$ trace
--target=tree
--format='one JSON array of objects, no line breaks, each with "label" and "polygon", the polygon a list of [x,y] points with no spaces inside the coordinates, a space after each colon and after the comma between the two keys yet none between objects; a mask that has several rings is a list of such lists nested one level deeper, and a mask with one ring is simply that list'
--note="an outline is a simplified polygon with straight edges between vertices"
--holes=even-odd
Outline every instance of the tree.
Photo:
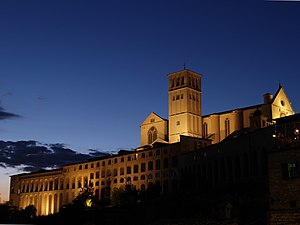
[{"label": "tree", "polygon": [[28,205],[24,210],[23,212],[26,219],[32,219],[36,218],[37,209],[36,208],[34,205]]},{"label": "tree", "polygon": [[72,201],[71,206],[75,208],[82,209],[89,209],[95,206],[96,202],[96,199],[94,195],[94,189],[90,187],[84,187],[86,188],[82,188],[78,196]]}]

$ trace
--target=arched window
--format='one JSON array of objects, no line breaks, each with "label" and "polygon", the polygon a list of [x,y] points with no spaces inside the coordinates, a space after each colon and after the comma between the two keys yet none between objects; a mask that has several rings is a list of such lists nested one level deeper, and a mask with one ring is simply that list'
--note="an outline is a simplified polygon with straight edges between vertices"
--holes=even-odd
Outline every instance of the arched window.
[{"label": "arched window", "polygon": [[204,122],[203,125],[203,138],[207,138],[208,134],[208,127],[206,122]]},{"label": "arched window", "polygon": [[150,144],[154,142],[157,138],[157,129],[155,127],[151,127],[148,132],[148,144]]},{"label": "arched window", "polygon": [[227,137],[230,133],[230,122],[228,118],[226,118],[225,123],[225,137]]}]

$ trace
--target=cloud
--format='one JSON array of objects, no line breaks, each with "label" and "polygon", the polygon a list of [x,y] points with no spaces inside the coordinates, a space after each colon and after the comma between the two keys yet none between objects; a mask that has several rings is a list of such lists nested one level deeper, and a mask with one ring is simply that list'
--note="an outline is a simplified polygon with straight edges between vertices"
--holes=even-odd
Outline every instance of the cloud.
[{"label": "cloud", "polygon": [[16,168],[23,171],[30,172],[36,171],[41,169],[62,167],[64,165],[85,161],[93,157],[106,155],[102,152],[96,151],[92,151],[88,154],[79,153],[73,150],[68,148],[63,144],[42,144],[36,141],[24,141],[10,142],[0,141],[0,167],[8,168],[6,167]]},{"label": "cloud", "polygon": [[19,115],[7,112],[6,113],[2,107],[0,107],[0,120],[8,119],[13,118],[18,118],[22,116],[19,116]]},{"label": "cloud", "polygon": [[42,101],[46,99],[44,96],[39,96],[38,95],[37,100]]}]

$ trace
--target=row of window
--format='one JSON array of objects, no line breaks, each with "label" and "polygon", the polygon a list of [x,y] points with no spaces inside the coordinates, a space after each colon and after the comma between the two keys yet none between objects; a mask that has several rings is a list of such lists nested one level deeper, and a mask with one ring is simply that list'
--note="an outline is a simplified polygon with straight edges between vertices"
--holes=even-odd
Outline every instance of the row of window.
[{"label": "row of window", "polygon": [[[171,79],[171,88],[172,88],[185,85],[185,77],[176,77],[178,78]],[[199,89],[199,83],[197,78],[188,77],[188,78],[187,82],[188,86],[198,89]]]},{"label": "row of window", "polygon": [[[219,159],[221,160],[216,160],[210,161],[206,163],[200,163],[196,166],[190,167],[186,167],[182,174],[196,176],[196,168],[198,176],[209,180],[213,180],[216,183],[225,181],[240,180],[243,176],[243,178],[247,178],[251,176],[255,176],[259,175],[259,158],[256,151],[254,151],[249,155],[248,153],[244,153],[241,155],[236,155],[232,157],[224,158]],[[264,153],[262,152],[261,158],[262,162],[266,160]],[[267,170],[266,168],[262,167],[262,173],[265,174]],[[202,158],[199,156],[195,156],[195,159]],[[260,164],[264,166],[264,163]]]},{"label": "row of window", "polygon": [[[172,99],[173,101],[183,99],[184,98],[184,94],[180,94],[180,95],[173,96]],[[190,94],[189,95],[189,99],[192,100],[196,100],[198,103],[199,99],[198,101],[198,97],[196,94],[196,96],[193,94],[194,95]]]},{"label": "row of window", "polygon": [[[122,158],[118,158],[110,159],[105,161],[101,161],[101,166],[112,165],[112,163],[116,164],[120,163],[125,162],[125,157],[120,157]],[[149,143],[151,139],[151,143],[155,140],[157,139],[157,130],[155,127],[151,127],[148,133],[149,137]],[[93,168],[99,168],[100,166],[100,162],[97,162],[95,166],[94,163],[88,164],[88,163],[84,165],[79,165],[78,168],[79,170]],[[148,154],[149,157],[156,156],[160,155],[161,151],[160,149],[153,151],[149,151]],[[138,156],[137,152],[136,154],[132,154],[127,156],[127,161],[137,160]],[[146,158],[146,154],[147,153],[143,152],[139,154],[141,158]],[[165,149],[163,150],[164,154],[168,154],[168,149]],[[76,170],[76,168],[73,169]]]},{"label": "row of window", "polygon": [[[129,166],[126,167],[126,175],[134,173],[144,172],[148,171],[164,169],[169,169],[169,158],[164,158],[162,167],[160,158],[155,161],[155,166],[153,161],[149,161],[148,163],[141,163],[140,165],[136,164],[133,167]],[[44,182],[38,188],[38,183],[33,183],[23,184],[21,192],[30,192],[47,191],[58,190],[58,188],[63,189],[64,185],[64,181],[62,178],[59,184],[57,177],[55,180],[51,180]],[[112,172],[108,169],[109,170],[101,170],[101,178],[108,177],[112,176],[125,175],[125,170],[124,166],[119,168],[114,168]],[[79,182],[78,187],[83,187],[81,186],[88,187],[88,177],[83,177],[83,186],[81,177],[77,178],[77,182]],[[173,168],[178,166],[178,161],[177,156],[173,156],[171,160],[171,167]],[[98,171],[95,173],[90,173],[89,178],[91,180],[100,178],[100,172]],[[73,178],[72,183],[72,188],[75,188],[75,178]],[[67,179],[66,185],[66,189],[69,189],[69,183]]]},{"label": "row of window", "polygon": [[[227,117],[224,122],[225,137],[227,137],[230,133],[230,121]],[[206,138],[208,137],[208,125],[205,121],[203,124],[202,130],[203,128],[203,137]]]},{"label": "row of window", "polygon": [[[77,180],[77,186],[74,178],[73,180],[70,187],[69,183],[66,184],[66,189],[68,189],[83,188],[98,186],[100,185],[98,184],[105,185],[109,185],[111,184],[111,180],[109,178],[106,180],[99,181],[95,181],[95,185],[91,179],[89,182],[87,177],[84,177],[83,182],[80,176]],[[125,178],[119,178],[119,183],[129,182],[133,181],[144,180],[150,180],[154,178],[154,176],[157,178],[161,177],[161,173],[157,171],[154,175],[151,173],[147,175],[145,174],[140,175],[140,179],[139,176],[133,176],[133,179],[129,176]],[[53,189],[53,181],[49,181],[49,183],[42,184],[40,185],[40,189],[38,189],[38,185],[36,185],[36,189],[30,188],[30,185],[27,185],[27,187],[25,190],[25,184],[22,189],[22,193],[33,192],[43,191],[47,191],[58,190],[58,185],[57,187]],[[169,175],[174,176],[172,177],[176,177],[177,175],[176,171],[171,172],[171,174],[169,174],[169,171],[164,171],[162,174],[163,177],[169,177]],[[113,181],[114,184],[118,183],[118,178],[114,178]],[[60,190],[63,190],[63,183],[61,183]],[[32,184],[31,187],[33,186]]]}]

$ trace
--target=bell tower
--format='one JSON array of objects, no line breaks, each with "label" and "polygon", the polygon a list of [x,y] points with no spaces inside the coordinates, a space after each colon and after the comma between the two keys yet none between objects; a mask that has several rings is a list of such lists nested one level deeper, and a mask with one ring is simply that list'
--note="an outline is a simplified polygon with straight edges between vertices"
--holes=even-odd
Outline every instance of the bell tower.
[{"label": "bell tower", "polygon": [[168,92],[169,112],[169,143],[174,143],[180,141],[180,135],[202,138],[202,118],[201,99],[202,95],[201,86],[201,79],[202,75],[197,73],[190,70],[185,69],[174,73],[168,74],[169,84]]}]

